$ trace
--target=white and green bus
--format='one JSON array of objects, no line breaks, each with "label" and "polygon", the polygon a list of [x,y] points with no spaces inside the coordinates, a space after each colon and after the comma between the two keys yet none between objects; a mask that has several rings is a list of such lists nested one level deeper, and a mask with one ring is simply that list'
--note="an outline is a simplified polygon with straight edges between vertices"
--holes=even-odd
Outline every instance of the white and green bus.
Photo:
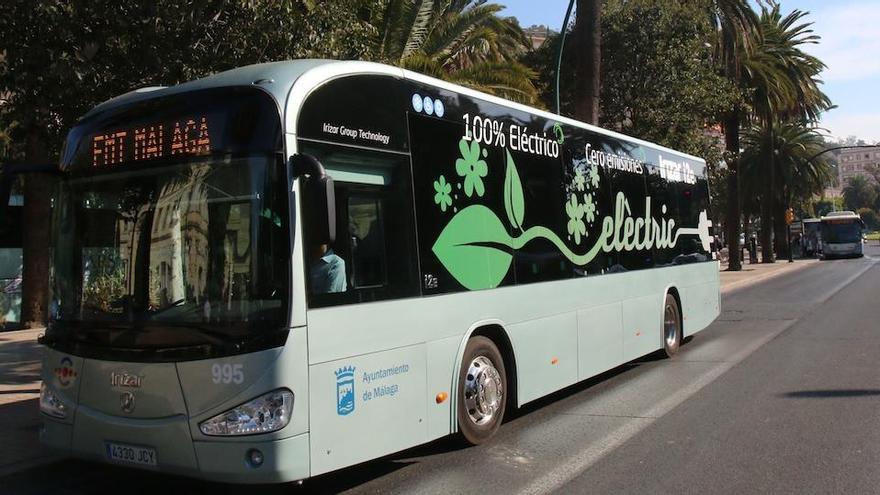
[{"label": "white and green bus", "polygon": [[95,107],[70,131],[62,157],[53,216],[53,281],[40,402],[43,442],[70,456],[210,479],[250,483],[298,480],[346,467],[455,433],[475,445],[496,433],[507,411],[652,352],[676,353],[683,338],[702,330],[719,315],[719,274],[711,244],[706,166],[701,159],[405,70],[373,63],[302,60],[245,67],[177,86],[134,91]]}]

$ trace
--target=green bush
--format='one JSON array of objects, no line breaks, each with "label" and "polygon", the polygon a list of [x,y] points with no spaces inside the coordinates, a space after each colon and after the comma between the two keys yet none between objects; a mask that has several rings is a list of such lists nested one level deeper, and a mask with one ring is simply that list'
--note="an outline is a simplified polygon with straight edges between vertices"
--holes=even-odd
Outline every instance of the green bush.
[{"label": "green bush", "polygon": [[872,230],[871,231],[880,229],[880,216],[873,210],[869,208],[860,208],[857,212],[865,223],[868,230]]}]

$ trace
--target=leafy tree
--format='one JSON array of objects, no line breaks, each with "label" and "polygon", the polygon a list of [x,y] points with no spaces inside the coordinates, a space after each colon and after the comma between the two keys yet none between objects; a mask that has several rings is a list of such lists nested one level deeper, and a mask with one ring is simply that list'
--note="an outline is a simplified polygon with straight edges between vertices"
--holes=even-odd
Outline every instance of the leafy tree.
[{"label": "leafy tree", "polygon": [[873,206],[878,194],[872,182],[866,176],[858,175],[851,178],[844,187],[842,191],[845,205],[847,209],[855,211],[861,208],[869,208]]},{"label": "leafy tree", "polygon": [[[11,137],[4,153],[10,159],[31,162],[55,162],[66,131],[90,107],[113,96],[144,86],[172,84],[236,66],[284,58],[318,56],[343,58],[360,56],[368,47],[372,31],[361,10],[368,2],[345,0],[323,3],[319,9],[314,1],[277,2],[269,0],[242,0],[217,3],[210,0],[109,2],[12,0],[5,2],[0,22],[0,44],[4,49],[0,62],[0,92],[7,102],[0,109],[0,128]],[[24,235],[23,246],[24,258],[22,320],[28,326],[45,322],[47,296],[49,191],[45,180],[31,175],[25,182]]]},{"label": "leafy tree", "polygon": [[454,82],[516,101],[533,104],[537,101],[537,91],[532,81],[534,74],[529,68],[517,61],[529,49],[529,41],[514,18],[502,18],[497,15],[504,7],[481,0],[388,0],[386,6],[371,20],[379,29],[373,40],[370,57],[374,60],[395,65]]},{"label": "leafy tree", "polygon": [[816,217],[820,217],[834,211],[838,211],[843,209],[843,200],[839,197],[832,197],[826,198],[825,197],[815,202],[813,215]]},{"label": "leafy tree", "polygon": [[606,127],[706,158],[710,164],[719,163],[721,156],[718,141],[706,131],[736,99],[735,90],[727,80],[718,74],[711,62],[711,43],[713,32],[698,8],[688,3],[631,0],[626,2],[609,3],[605,13],[603,32],[604,57],[602,75],[603,83],[601,124]]},{"label": "leafy tree", "polygon": [[880,216],[873,209],[869,208],[860,208],[856,211],[865,223],[868,230],[875,231],[880,229]]},{"label": "leafy tree", "polygon": [[[757,124],[743,132],[743,143],[744,149],[741,159],[742,190],[747,197],[756,198],[763,208],[768,202],[776,211],[808,203],[813,196],[821,193],[833,181],[833,171],[825,155],[814,156],[825,148],[824,139],[815,127],[798,121],[793,122],[777,122],[772,126]],[[772,164],[777,181],[777,186],[770,195],[764,186],[769,172],[767,157],[771,153],[775,155]],[[777,222],[765,230],[775,229],[777,238],[783,247],[786,233],[783,215],[775,215],[773,221]]]},{"label": "leafy tree", "polygon": [[[555,82],[557,57],[560,43],[562,38],[559,33],[553,33],[537,48],[526,53],[520,60],[536,74],[534,82],[538,95],[538,105],[555,110]],[[565,46],[562,53],[562,71],[560,79],[560,111],[562,115],[574,116],[574,102],[575,78],[573,74],[568,68],[573,66],[576,48],[573,38],[569,33],[565,40]]]},{"label": "leafy tree", "polygon": [[[601,125],[631,135],[704,157],[711,163],[717,163],[722,156],[717,141],[706,131],[736,98],[736,90],[714,70],[707,45],[713,38],[713,33],[698,7],[691,3],[634,1],[609,1],[603,11],[602,41],[604,56],[602,66]],[[555,35],[548,38],[543,45],[524,57],[524,61],[538,73],[536,84],[541,94],[541,101],[550,108],[555,100],[555,84],[556,56],[561,36]],[[571,115],[575,113],[575,89],[573,77],[561,78],[561,113]],[[568,36],[563,54],[563,68],[572,66],[578,48],[572,36]]]}]

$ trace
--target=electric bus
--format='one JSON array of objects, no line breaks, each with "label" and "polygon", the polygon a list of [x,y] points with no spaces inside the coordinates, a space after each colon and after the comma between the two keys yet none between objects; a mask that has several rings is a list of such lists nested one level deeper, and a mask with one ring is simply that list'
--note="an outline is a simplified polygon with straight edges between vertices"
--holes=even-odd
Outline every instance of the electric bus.
[{"label": "electric bus", "polygon": [[58,189],[53,201],[52,277],[40,399],[42,442],[71,457],[228,482],[265,483],[299,480],[383,456],[454,433],[472,445],[491,439],[511,409],[650,353],[676,354],[684,337],[698,333],[719,315],[719,267],[712,250],[706,163],[699,158],[402,69],[373,63],[301,60],[244,67],[172,87],[139,89],[90,110],[69,132],[58,169]]},{"label": "electric bus", "polygon": [[820,226],[823,257],[827,259],[838,257],[863,257],[863,232],[865,228],[864,222],[859,215],[852,211],[839,211],[829,213],[821,218]]}]

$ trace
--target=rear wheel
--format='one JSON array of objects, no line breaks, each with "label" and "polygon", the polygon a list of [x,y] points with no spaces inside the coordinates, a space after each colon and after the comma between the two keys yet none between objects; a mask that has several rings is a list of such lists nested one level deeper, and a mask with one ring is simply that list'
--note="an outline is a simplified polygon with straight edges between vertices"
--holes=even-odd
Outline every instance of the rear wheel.
[{"label": "rear wheel", "polygon": [[664,306],[663,323],[664,353],[667,357],[671,357],[677,353],[681,345],[682,337],[681,312],[676,299],[672,294],[667,294],[665,300]]},{"label": "rear wheel", "polygon": [[470,339],[466,346],[459,374],[457,412],[459,430],[464,440],[471,445],[477,445],[491,438],[498,430],[503,419],[507,398],[507,381],[503,359],[496,345],[489,338],[477,336]]}]

